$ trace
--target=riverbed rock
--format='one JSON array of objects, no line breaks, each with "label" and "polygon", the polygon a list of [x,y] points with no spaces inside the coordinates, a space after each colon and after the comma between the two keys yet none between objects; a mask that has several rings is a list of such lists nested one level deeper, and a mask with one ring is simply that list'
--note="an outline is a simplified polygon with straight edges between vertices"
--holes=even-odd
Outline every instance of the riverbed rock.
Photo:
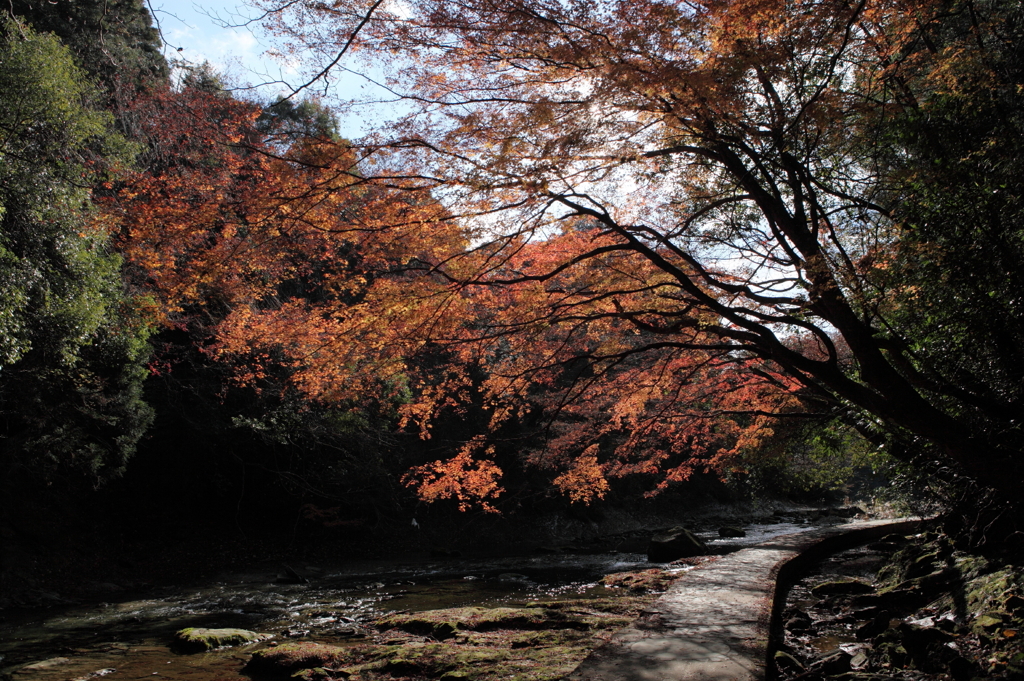
[{"label": "riverbed rock", "polygon": [[318,667],[310,669],[305,669],[292,674],[290,678],[294,681],[336,681],[350,678],[352,675],[349,671],[345,670],[328,669],[323,667]]},{"label": "riverbed rock", "polygon": [[816,597],[822,598],[839,595],[859,595],[873,593],[876,589],[871,585],[861,581],[852,579],[839,580],[824,582],[813,587],[810,592]]},{"label": "riverbed rock", "polygon": [[377,620],[374,625],[381,631],[396,629],[409,633],[441,640],[450,638],[460,631],[529,630],[564,629],[587,630],[590,625],[582,619],[553,609],[538,607],[510,608],[504,607],[491,608],[468,607],[427,611],[410,614],[397,613]]},{"label": "riverbed rock", "polygon": [[26,665],[17,669],[15,673],[22,674],[28,674],[36,672],[49,670],[70,663],[70,658],[64,657],[54,657],[34,663]]},{"label": "riverbed rock", "polygon": [[707,546],[690,531],[682,527],[677,527],[652,537],[648,549],[648,561],[653,562],[668,562],[678,559],[708,554]]},{"label": "riverbed rock", "polygon": [[905,657],[900,664],[911,664],[917,669],[930,673],[940,673],[944,664],[957,655],[947,644],[954,640],[954,636],[935,627],[924,627],[902,622],[888,629],[873,640],[876,649],[894,655],[893,665],[897,664],[900,657]]},{"label": "riverbed rock", "polygon": [[785,629],[796,632],[809,630],[812,626],[812,619],[808,613],[798,610],[793,610],[786,621],[785,625]]},{"label": "riverbed rock", "polygon": [[823,676],[831,676],[838,675],[851,670],[850,664],[852,655],[844,651],[838,651],[816,661],[811,665],[811,669],[815,672]]},{"label": "riverbed rock", "polygon": [[507,651],[481,648],[460,648],[433,643],[413,643],[396,648],[383,662],[378,671],[393,676],[410,676],[430,678],[448,678],[454,680],[460,678],[451,674],[461,671],[470,675],[461,678],[472,678],[472,671],[476,668],[493,666],[507,659],[508,655]]},{"label": "riverbed rock", "polygon": [[497,576],[497,581],[509,583],[533,584],[533,581],[526,575],[508,572],[510,573],[502,573]]},{"label": "riverbed rock", "polygon": [[919,588],[896,588],[881,591],[877,593],[852,596],[850,600],[850,606],[855,609],[860,609],[872,607],[876,607],[881,610],[898,611],[902,610],[910,611],[922,606],[931,600],[930,594],[924,592]]},{"label": "riverbed rock", "polygon": [[286,675],[302,669],[327,668],[338,668],[349,662],[351,655],[351,648],[314,643],[303,642],[301,643],[288,643],[256,651],[245,666],[242,671],[248,674],[275,676]]},{"label": "riverbed rock", "polygon": [[270,636],[242,629],[228,628],[219,629],[197,628],[186,628],[176,632],[171,647],[181,653],[192,653],[203,652],[217,648],[241,645],[258,642],[264,640]]},{"label": "riverbed rock", "polygon": [[674,574],[658,568],[633,572],[613,573],[602,578],[601,583],[605,586],[613,588],[625,588],[631,593],[640,594],[654,592],[664,592],[672,582],[678,579],[678,574]]},{"label": "riverbed rock", "polygon": [[286,564],[282,564],[285,573],[276,575],[274,582],[278,584],[289,584],[293,585],[300,584],[308,584],[309,580],[300,574],[295,570]]},{"label": "riverbed rock", "polygon": [[737,538],[746,537],[746,532],[741,528],[733,526],[723,526],[718,529],[719,536],[723,538]]},{"label": "riverbed rock", "polygon": [[872,639],[888,629],[891,621],[890,615],[883,614],[875,617],[863,623],[855,630],[855,634],[858,640],[865,640]]},{"label": "riverbed rock", "polygon": [[116,672],[116,668],[103,668],[74,678],[70,681],[91,681]]},{"label": "riverbed rock", "polygon": [[774,662],[779,669],[787,672],[798,673],[804,670],[804,665],[793,655],[785,651],[780,650],[775,652],[774,657]]}]

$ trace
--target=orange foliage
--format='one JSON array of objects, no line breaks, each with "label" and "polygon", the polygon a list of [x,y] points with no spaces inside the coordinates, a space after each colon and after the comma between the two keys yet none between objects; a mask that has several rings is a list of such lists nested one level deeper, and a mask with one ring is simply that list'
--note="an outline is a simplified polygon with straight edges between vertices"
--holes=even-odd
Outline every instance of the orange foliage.
[{"label": "orange foliage", "polygon": [[[473,459],[468,446],[451,459],[413,468],[404,478],[406,483],[416,487],[421,499],[431,502],[443,499],[452,499],[457,501],[460,510],[465,511],[473,507],[478,507],[487,512],[497,512],[490,500],[497,498],[501,491],[497,482],[503,473],[492,461]],[[493,448],[488,448],[484,454],[493,454]]]},{"label": "orange foliage", "polygon": [[[466,230],[467,248],[433,251],[417,279],[378,278],[367,289],[359,318],[334,313],[283,350],[301,365],[295,377],[311,395],[335,398],[361,382],[362,367],[409,375],[416,396],[403,415],[427,436],[437,415],[469,403],[477,390],[492,433],[529,418],[546,437],[544,446],[523,453],[529,463],[550,470],[556,486],[577,499],[597,498],[607,480],[626,475],[661,475],[660,488],[701,471],[723,472],[740,452],[758,447],[772,434],[773,416],[801,410],[797,392],[804,389],[835,405],[859,407],[876,426],[902,429],[946,446],[963,441],[961,424],[934,406],[916,383],[884,317],[888,293],[872,283],[865,264],[884,261],[898,235],[885,206],[877,166],[863,147],[872,116],[902,105],[892,77],[931,18],[939,4],[931,0],[805,1],[741,0],[562,2],[409,0],[398,11],[376,2],[339,8],[310,0],[284,3],[263,0],[270,27],[300,47],[324,45],[319,65],[359,49],[366,58],[386,57],[392,91],[408,93],[409,115],[367,137],[361,148],[382,161],[377,179],[391,184],[399,177],[431,188]],[[439,373],[419,376],[408,358],[423,347],[440,348],[451,359]]]},{"label": "orange foliage", "polygon": [[[459,115],[427,152],[416,119],[400,129],[401,144],[354,147],[311,138],[282,148],[256,123],[260,111],[250,104],[203,92],[158,92],[138,101],[139,124],[152,141],[150,166],[113,194],[106,208],[119,221],[123,248],[156,296],[160,320],[169,326],[203,320],[210,356],[236,365],[240,382],[259,385],[274,368],[285,367],[290,382],[312,399],[328,402],[355,401],[386,386],[409,386],[413,399],[402,408],[402,422],[428,438],[437,416],[480,404],[489,418],[489,435],[529,417],[538,424],[545,444],[521,453],[525,463],[549,471],[554,485],[574,501],[589,502],[606,494],[610,479],[631,475],[659,476],[658,489],[704,471],[723,473],[738,454],[771,436],[772,415],[799,409],[796,391],[807,384],[768,360],[773,354],[743,340],[755,335],[747,321],[769,313],[753,273],[700,265],[675,226],[699,213],[700,206],[647,188],[645,178],[661,161],[639,161],[629,137],[643,136],[649,111],[628,104],[629,116],[595,118],[595,111],[573,106],[569,116],[541,98],[530,104]],[[746,105],[743,81],[721,75],[746,72],[753,58],[740,48],[750,39],[768,41],[779,31],[776,2],[708,3],[718,24],[658,3],[629,3],[604,31],[627,44],[664,39],[658,49],[701,50],[730,41],[729,59],[692,68],[667,60],[645,76],[642,53],[622,51],[622,63],[602,62],[603,86],[650,103],[668,95],[668,85],[685,76],[690,104],[715,94],[726,118]],[[452,458],[412,469],[406,479],[425,500],[449,499],[493,511],[502,472],[491,460],[494,445],[482,433]],[[446,72],[429,55],[409,74],[429,97],[447,96],[478,68],[477,35],[470,29]],[[615,208],[575,195],[573,184],[613,176],[624,157],[642,164],[642,171],[609,193]],[[580,61],[580,45],[556,42],[524,15],[522,29],[559,63]],[[680,185],[706,198],[722,190],[713,175],[675,171]],[[640,36],[631,28],[658,19],[679,28],[671,35]],[[466,22],[456,6],[445,4],[432,20]],[[678,142],[692,120],[647,141]],[[417,360],[426,352],[445,357],[444,366],[425,369]],[[740,9],[754,17],[736,29],[728,24]],[[647,219],[651,226],[621,227],[631,218]],[[463,152],[469,142],[478,158],[467,160]],[[713,235],[693,249],[715,247]]]},{"label": "orange foliage", "polygon": [[575,460],[567,471],[554,479],[553,483],[574,502],[580,502],[588,504],[595,499],[603,499],[609,489],[609,485],[596,455],[598,447],[594,444]]}]

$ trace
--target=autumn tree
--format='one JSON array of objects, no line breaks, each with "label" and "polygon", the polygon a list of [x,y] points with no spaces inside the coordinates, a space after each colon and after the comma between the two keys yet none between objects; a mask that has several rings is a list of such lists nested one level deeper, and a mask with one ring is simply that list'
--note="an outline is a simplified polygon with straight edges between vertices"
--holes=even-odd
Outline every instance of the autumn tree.
[{"label": "autumn tree", "polygon": [[[121,120],[144,147],[135,171],[110,184],[101,200],[104,215],[128,264],[128,283],[148,303],[145,312],[158,328],[149,391],[161,413],[156,425],[160,433],[188,428],[206,433],[204,446],[243,462],[279,470],[279,483],[299,494],[344,494],[352,504],[394,506],[396,485],[387,485],[395,467],[389,460],[395,403],[404,399],[404,381],[368,369],[364,389],[328,403],[314,404],[291,383],[297,361],[260,342],[286,335],[291,318],[305,310],[329,310],[358,317],[363,289],[405,260],[403,248],[425,248],[426,240],[395,242],[374,227],[379,216],[419,215],[436,221],[438,202],[406,193],[392,201],[384,188],[363,185],[354,152],[337,136],[334,115],[312,100],[268,104],[241,100],[222,90],[212,69],[201,67],[184,74],[180,87],[152,88],[136,97]],[[211,350],[227,333],[248,348],[225,362],[216,362]],[[250,442],[257,437],[263,446],[234,448],[232,440]],[[234,323],[243,309],[257,321]]]},{"label": "autumn tree", "polygon": [[[925,265],[931,248],[951,254],[978,246],[978,259],[998,258],[994,242],[977,240],[954,225],[987,205],[987,225],[1007,224],[979,183],[950,194],[962,211],[949,215],[941,184],[1004,157],[970,131],[1016,130],[1019,108],[1014,82],[1015,4],[880,0],[865,2],[631,2],[571,3],[513,0],[455,3],[420,0],[393,10],[383,3],[262,2],[275,29],[308,59],[311,85],[353,51],[370,60],[392,54],[390,86],[415,111],[363,143],[393,161],[387,172],[434,191],[472,228],[474,249],[425,265],[464,290],[556,283],[567,275],[610,263],[612,255],[630,259],[632,288],[595,282],[585,292],[590,308],[551,302],[534,323],[564,329],[596,321],[617,326],[606,335],[584,334],[592,344],[641,333],[655,357],[667,347],[771,364],[906,461],[933,464],[1013,500],[1023,475],[1019,452],[1020,403],[1016,385],[1014,361],[1003,363],[1007,376],[994,381],[989,365],[939,362],[944,334],[937,325],[923,337],[900,316],[919,291],[932,290],[950,318],[979,298],[941,293],[942,281],[900,278],[898,251]],[[598,227],[580,236],[582,244],[526,271],[515,260],[525,249],[566,233],[565,225],[582,218]],[[930,215],[935,239],[907,220],[916,206]],[[998,102],[972,121],[966,115],[993,87]],[[957,171],[906,171],[952,157]],[[995,299],[1017,299],[1019,288],[1008,278]],[[922,235],[916,257],[904,248],[910,233]],[[940,123],[918,125],[935,106],[944,113]],[[1015,205],[1017,195],[1008,184],[1003,205]],[[953,137],[958,149],[935,143]],[[1017,320],[1016,308],[999,307]]]}]

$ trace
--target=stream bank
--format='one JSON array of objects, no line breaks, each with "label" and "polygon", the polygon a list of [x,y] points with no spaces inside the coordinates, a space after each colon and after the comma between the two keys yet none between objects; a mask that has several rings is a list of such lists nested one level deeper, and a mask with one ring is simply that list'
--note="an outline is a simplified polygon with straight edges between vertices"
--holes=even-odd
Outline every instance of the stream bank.
[{"label": "stream bank", "polygon": [[157,587],[214,581],[225,575],[249,572],[279,572],[283,563],[291,566],[417,562],[460,557],[487,559],[529,554],[568,555],[645,552],[652,534],[679,524],[715,539],[720,550],[731,544],[717,540],[717,529],[724,525],[743,525],[770,531],[783,526],[795,529],[842,518],[843,511],[776,503],[754,507],[736,502],[712,503],[705,499],[702,506],[661,504],[648,512],[610,508],[598,513],[551,513],[529,517],[506,518],[472,514],[421,516],[417,528],[409,520],[353,525],[327,526],[300,517],[283,524],[241,530],[215,516],[181,517],[175,527],[158,526],[119,531],[116,525],[101,526],[87,515],[74,528],[43,523],[16,536],[0,535],[0,611],[64,607],[142,595]]},{"label": "stream bank", "polygon": [[[522,679],[557,678],[569,660],[579,661],[597,643],[635,616],[668,582],[700,560],[668,566],[651,566],[643,554],[609,550],[633,539],[615,534],[516,556],[478,555],[369,560],[328,563],[291,562],[292,571],[308,583],[284,583],[289,576],[281,564],[266,559],[242,572],[223,573],[191,586],[145,584],[132,592],[113,583],[103,600],[53,608],[8,609],[0,626],[3,649],[0,670],[17,681],[62,681],[108,675],[112,680],[138,678],[142,667],[154,667],[145,674],[192,680],[237,678],[242,665],[254,651],[251,647],[186,656],[174,654],[169,646],[175,631],[188,627],[242,627],[275,636],[260,645],[266,648],[301,643],[364,649],[354,664],[389,664],[380,655],[421,648],[436,672],[453,645],[501,649],[491,661],[526,659]],[[719,518],[707,518],[702,532],[715,552],[724,554],[741,546],[827,522],[842,522],[845,518],[817,510],[774,514],[746,527],[747,538],[716,539]],[[437,630],[422,631],[423,624],[399,623],[385,619],[396,614],[446,611],[456,635],[441,649]],[[497,624],[476,626],[473,608],[513,610]],[[558,664],[548,672],[540,657]],[[625,571],[625,577],[606,578]]]},{"label": "stream bank", "polygon": [[791,587],[782,616],[784,624],[780,648],[774,655],[776,678],[782,681],[879,681],[883,679],[966,681],[973,679],[1024,679],[1024,569],[1018,557],[1007,554],[983,556],[963,552],[936,530],[909,535],[891,534],[878,541],[844,551],[826,559]]}]

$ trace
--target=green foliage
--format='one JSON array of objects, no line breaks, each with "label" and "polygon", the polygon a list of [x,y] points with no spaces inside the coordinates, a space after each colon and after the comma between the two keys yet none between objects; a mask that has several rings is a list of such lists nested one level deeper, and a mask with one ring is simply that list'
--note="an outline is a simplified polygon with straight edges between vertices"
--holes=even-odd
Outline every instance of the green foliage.
[{"label": "green foliage", "polygon": [[53,33],[69,48],[77,65],[109,92],[121,89],[134,90],[150,82],[166,79],[168,71],[166,63],[161,53],[161,41],[143,0],[11,0],[8,6],[11,12],[27,23],[38,33]]},{"label": "green foliage", "polygon": [[290,99],[282,98],[266,107],[257,122],[259,129],[292,142],[302,139],[316,139],[339,140],[337,117],[331,110],[319,101],[314,99],[305,99],[297,103]]},{"label": "green foliage", "polygon": [[210,94],[221,95],[227,97],[231,96],[227,93],[227,86],[222,77],[208,61],[198,65],[177,65],[176,69],[181,73],[178,83],[179,90],[194,90]]},{"label": "green foliage", "polygon": [[1000,470],[1009,478],[1020,475],[1021,418],[1024,413],[1024,255],[1024,93],[1019,84],[1024,76],[1024,32],[1019,3],[985,0],[977,3],[949,2],[936,18],[921,27],[898,74],[915,96],[876,121],[873,155],[884,165],[886,180],[895,192],[893,215],[899,226],[899,242],[892,259],[876,270],[875,284],[890,295],[884,309],[895,349],[908,358],[907,373],[934,403],[955,416],[974,437],[977,452],[990,458],[992,470]]},{"label": "green foliage", "polygon": [[49,472],[71,465],[101,480],[120,470],[152,416],[141,399],[148,330],[134,315],[121,287],[121,259],[109,248],[106,232],[93,218],[89,188],[127,160],[132,147],[111,131],[112,116],[89,107],[96,94],[59,41],[9,20],[3,24],[0,45],[0,201],[0,405],[9,466]]},{"label": "green foliage", "polygon": [[857,484],[858,479],[867,476],[869,471],[886,468],[889,464],[888,457],[861,437],[854,428],[836,420],[827,422],[795,423],[780,423],[774,438],[757,451],[746,454],[744,482],[755,495],[820,496],[845,490],[845,495],[870,496],[873,491]]},{"label": "green foliage", "polygon": [[343,503],[349,511],[364,509],[394,510],[401,504],[397,499],[405,494],[398,479],[407,467],[400,440],[396,435],[399,405],[409,399],[404,386],[381,385],[380,394],[391,398],[371,398],[360,404],[342,404],[326,405],[313,402],[288,389],[274,398],[273,393],[246,400],[244,413],[232,418],[232,425],[237,429],[255,434],[268,449],[275,451],[280,484],[298,498],[319,503]]}]

